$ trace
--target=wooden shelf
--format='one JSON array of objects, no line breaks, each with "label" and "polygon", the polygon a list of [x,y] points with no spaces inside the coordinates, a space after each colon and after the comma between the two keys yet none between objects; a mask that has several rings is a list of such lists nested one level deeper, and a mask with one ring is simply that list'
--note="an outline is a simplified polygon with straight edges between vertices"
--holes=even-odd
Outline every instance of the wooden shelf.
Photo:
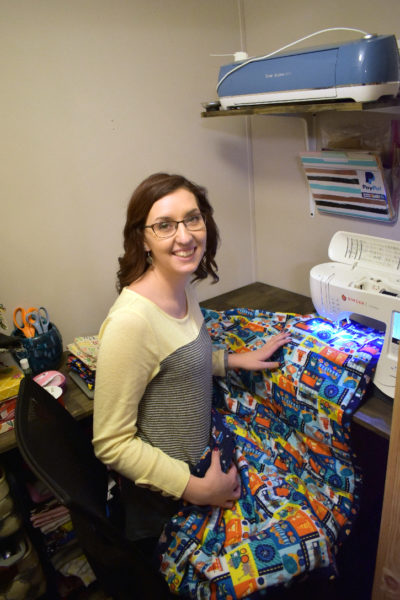
[{"label": "wooden shelf", "polygon": [[375,433],[387,439],[390,438],[392,418],[393,408],[393,399],[384,396],[380,391],[373,387],[371,392],[367,394],[365,403],[357,410],[353,416],[353,421]]},{"label": "wooden shelf", "polygon": [[400,98],[397,97],[371,102],[337,101],[305,103],[301,102],[293,104],[286,103],[276,104],[267,104],[242,107],[225,110],[206,110],[201,113],[202,117],[206,118],[228,116],[253,115],[290,115],[297,114],[301,115],[308,114],[313,114],[330,111],[374,111],[386,111],[391,109],[400,107]]}]

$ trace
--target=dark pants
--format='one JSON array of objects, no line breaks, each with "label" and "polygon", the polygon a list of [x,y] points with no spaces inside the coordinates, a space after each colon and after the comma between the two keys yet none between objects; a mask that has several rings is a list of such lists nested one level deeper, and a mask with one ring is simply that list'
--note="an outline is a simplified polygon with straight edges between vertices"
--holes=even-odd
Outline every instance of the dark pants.
[{"label": "dark pants", "polygon": [[121,476],[120,485],[121,499],[125,514],[125,532],[127,537],[132,540],[136,540],[146,538],[158,538],[160,535],[164,526],[179,509],[180,502],[169,497],[165,497],[159,492],[154,492],[146,488],[137,486],[131,481]]}]

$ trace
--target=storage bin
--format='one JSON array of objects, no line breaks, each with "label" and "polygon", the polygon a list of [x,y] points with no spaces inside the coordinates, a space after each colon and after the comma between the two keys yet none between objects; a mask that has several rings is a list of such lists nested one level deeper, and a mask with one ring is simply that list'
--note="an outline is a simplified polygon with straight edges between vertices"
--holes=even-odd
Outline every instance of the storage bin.
[{"label": "storage bin", "polygon": [[27,358],[33,375],[39,374],[44,371],[53,370],[57,370],[61,363],[63,352],[62,338],[60,333],[57,328],[53,323],[49,323],[48,331],[44,333],[31,338],[25,337],[19,329],[15,329],[12,333],[12,335],[20,338],[23,349],[16,349],[12,350],[12,355],[19,365],[21,358]]}]

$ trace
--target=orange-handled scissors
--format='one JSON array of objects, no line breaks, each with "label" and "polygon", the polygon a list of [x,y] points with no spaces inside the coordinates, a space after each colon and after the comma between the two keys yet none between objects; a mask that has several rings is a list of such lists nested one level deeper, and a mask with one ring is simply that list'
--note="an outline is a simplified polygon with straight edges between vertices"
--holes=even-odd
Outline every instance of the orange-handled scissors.
[{"label": "orange-handled scissors", "polygon": [[35,329],[33,325],[29,323],[29,322],[26,318],[27,313],[38,309],[31,307],[26,311],[21,307],[16,307],[13,313],[13,321],[15,326],[22,331],[25,337],[30,338],[35,337]]}]

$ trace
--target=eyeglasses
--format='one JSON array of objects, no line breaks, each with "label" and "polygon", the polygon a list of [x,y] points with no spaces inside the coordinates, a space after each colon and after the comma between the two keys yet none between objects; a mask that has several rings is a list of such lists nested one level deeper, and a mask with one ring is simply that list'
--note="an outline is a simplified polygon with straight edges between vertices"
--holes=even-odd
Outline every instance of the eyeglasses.
[{"label": "eyeglasses", "polygon": [[178,221],[173,220],[163,221],[157,222],[151,225],[144,226],[144,228],[151,228],[156,236],[160,238],[168,238],[173,236],[177,232],[178,226],[181,222],[190,231],[197,231],[205,228],[205,223],[204,216],[200,213],[196,213],[182,220]]}]

